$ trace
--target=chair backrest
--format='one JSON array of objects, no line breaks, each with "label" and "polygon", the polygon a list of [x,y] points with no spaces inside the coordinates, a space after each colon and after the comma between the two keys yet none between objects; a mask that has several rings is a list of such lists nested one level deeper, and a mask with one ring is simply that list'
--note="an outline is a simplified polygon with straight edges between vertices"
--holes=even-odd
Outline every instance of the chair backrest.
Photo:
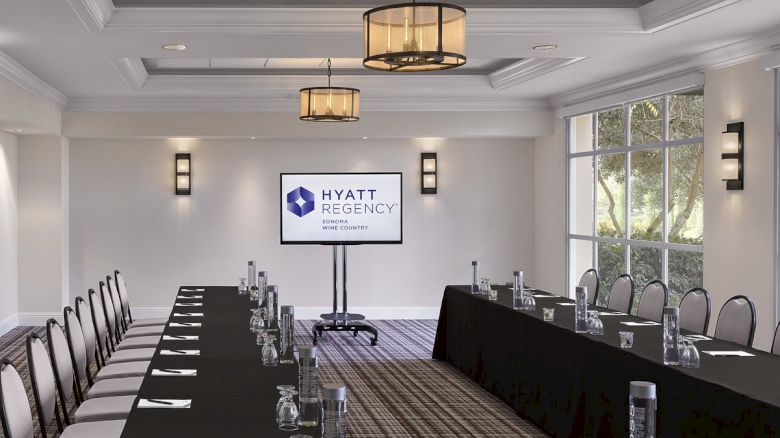
[{"label": "chair backrest", "polygon": [[74,310],[70,306],[64,308],[64,314],[65,326],[72,365],[75,369],[78,380],[88,378],[88,368],[89,364],[84,334],[81,324]]},{"label": "chair backrest", "polygon": [[752,347],[756,324],[756,312],[754,303],[747,297],[740,294],[729,299],[721,309],[717,320],[715,332],[715,337],[722,340],[734,342],[745,346]]},{"label": "chair backrest", "polygon": [[114,279],[110,276],[106,276],[106,283],[108,287],[109,292],[111,296],[113,311],[117,322],[117,326],[121,334],[124,334],[125,328],[126,323],[125,322],[121,300]]},{"label": "chair backrest", "polygon": [[578,286],[583,287],[587,287],[588,299],[588,305],[596,305],[598,297],[599,288],[600,284],[600,277],[596,269],[588,269],[582,276],[579,281]]},{"label": "chair backrest", "polygon": [[776,354],[780,355],[780,325],[779,323],[776,329],[773,341],[771,353]]},{"label": "chair backrest", "polygon": [[41,430],[45,430],[46,425],[50,424],[55,417],[57,404],[56,399],[56,379],[50,358],[46,348],[42,340],[37,334],[33,333],[26,338],[28,368],[30,373],[31,384],[39,420],[41,426]]},{"label": "chair backrest", "polygon": [[[76,315],[83,333],[84,342],[87,359],[87,367],[96,360],[97,340],[94,321],[93,320],[90,307],[84,299],[80,296],[75,299],[76,309]],[[67,326],[67,319],[66,321],[66,328]]]},{"label": "chair backrest", "polygon": [[90,308],[91,314],[94,322],[94,326],[97,340],[102,354],[102,348],[109,348],[109,344],[111,344],[110,335],[106,318],[106,314],[104,310],[101,298],[98,295],[93,289],[89,289],[88,296],[89,294]]},{"label": "chair backrest", "polygon": [[7,438],[33,438],[33,421],[29,403],[23,382],[16,369],[8,359],[4,358],[0,361],[0,420],[4,433]]},{"label": "chair backrest", "polygon": [[74,369],[67,340],[63,331],[58,322],[54,319],[48,319],[46,326],[50,358],[54,369],[55,379],[58,391],[61,396],[61,400],[64,408],[65,401],[73,399],[74,393]]},{"label": "chair backrest", "polygon": [[107,323],[110,337],[115,340],[119,340],[117,326],[117,321],[110,292],[108,287],[105,282],[101,281],[99,284],[102,305]]},{"label": "chair backrest", "polygon": [[708,292],[702,288],[695,288],[690,290],[685,294],[680,303],[680,328],[692,331],[699,334],[707,334],[711,311],[711,298]]},{"label": "chair backrest", "polygon": [[129,310],[129,297],[127,291],[126,283],[123,276],[119,270],[114,270],[114,281],[118,291],[122,306],[122,308],[125,318],[129,318],[130,313]]},{"label": "chair backrest", "polygon": [[625,313],[630,314],[633,301],[634,291],[634,279],[628,274],[623,274],[616,279],[611,288],[607,307],[613,310]]},{"label": "chair backrest", "polygon": [[668,298],[669,296],[667,287],[661,280],[655,280],[646,285],[640,297],[637,312],[638,317],[658,322],[662,322],[663,308],[668,305]]}]

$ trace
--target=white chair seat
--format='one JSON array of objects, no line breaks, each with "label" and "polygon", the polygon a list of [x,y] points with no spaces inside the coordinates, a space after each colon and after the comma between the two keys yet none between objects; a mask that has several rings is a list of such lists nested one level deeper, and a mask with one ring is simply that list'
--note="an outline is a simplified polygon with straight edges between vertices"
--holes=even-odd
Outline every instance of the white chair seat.
[{"label": "white chair seat", "polygon": [[133,406],[136,396],[132,395],[130,396],[124,396],[100,398],[92,399],[84,401],[75,412],[75,423],[126,419]]},{"label": "white chair seat", "polygon": [[96,378],[97,381],[107,379],[111,379],[131,377],[141,377],[145,376],[150,363],[149,361],[140,361],[136,362],[130,362],[114,364],[105,366],[97,373]]},{"label": "white chair seat", "polygon": [[127,349],[114,352],[108,361],[108,364],[114,364],[141,361],[147,361],[151,360],[157,348],[139,348],[137,349]]},{"label": "white chair seat", "polygon": [[126,378],[107,379],[96,382],[86,394],[87,399],[106,397],[125,396],[137,394],[143,381],[144,377],[130,377]]},{"label": "white chair seat", "polygon": [[147,348],[156,348],[160,341],[161,336],[146,336],[142,337],[129,338],[124,339],[120,344],[116,346],[116,350],[119,351],[130,349]]},{"label": "white chair seat", "polygon": [[124,339],[130,338],[161,335],[165,331],[165,326],[148,326],[146,327],[137,327],[129,329],[124,335]]},{"label": "white chair seat", "polygon": [[114,420],[112,421],[105,421],[91,422],[69,425],[60,436],[60,438],[120,438],[125,425],[125,420]]},{"label": "white chair seat", "polygon": [[136,319],[130,324],[130,328],[144,327],[151,326],[163,326],[167,324],[169,318],[147,318],[145,319]]}]

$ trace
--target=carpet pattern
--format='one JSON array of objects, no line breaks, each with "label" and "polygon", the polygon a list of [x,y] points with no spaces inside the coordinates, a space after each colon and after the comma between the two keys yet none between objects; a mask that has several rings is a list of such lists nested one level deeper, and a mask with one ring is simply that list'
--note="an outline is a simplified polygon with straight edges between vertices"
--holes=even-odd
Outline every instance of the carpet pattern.
[{"label": "carpet pattern", "polygon": [[[367,334],[362,334],[355,338],[349,333],[325,333],[319,344],[319,366],[321,383],[345,383],[348,388],[348,437],[546,437],[543,432],[514,413],[510,408],[447,364],[430,359],[436,328],[436,320],[387,320],[372,322],[380,332],[379,344],[375,347],[369,346]],[[7,357],[13,361],[25,381],[31,404],[33,403],[25,354],[25,337],[33,331],[45,339],[43,327],[18,327],[0,338],[0,357]],[[295,335],[296,345],[310,344],[313,321],[297,321]],[[49,436],[54,436],[56,425],[48,428]],[[33,412],[37,435],[37,418]]]}]

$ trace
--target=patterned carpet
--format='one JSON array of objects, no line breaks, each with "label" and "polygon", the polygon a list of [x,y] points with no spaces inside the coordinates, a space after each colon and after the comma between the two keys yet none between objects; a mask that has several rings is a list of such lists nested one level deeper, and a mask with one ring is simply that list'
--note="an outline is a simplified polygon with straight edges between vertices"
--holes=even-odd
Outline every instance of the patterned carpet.
[{"label": "patterned carpet", "polygon": [[[349,409],[349,437],[542,437],[546,436],[533,425],[523,420],[499,400],[476,385],[450,366],[430,358],[436,329],[436,320],[389,320],[371,322],[380,330],[380,343],[375,347],[368,346],[368,337],[363,334],[356,338],[347,333],[326,333],[320,342],[320,378],[322,383],[342,382],[348,385]],[[28,395],[32,401],[25,355],[25,337],[34,330],[43,337],[44,328],[20,327],[0,338],[0,357],[8,357],[16,364],[28,387]],[[311,327],[315,321],[297,321],[295,337],[298,345],[311,343]],[[52,427],[50,437],[57,430]]]}]

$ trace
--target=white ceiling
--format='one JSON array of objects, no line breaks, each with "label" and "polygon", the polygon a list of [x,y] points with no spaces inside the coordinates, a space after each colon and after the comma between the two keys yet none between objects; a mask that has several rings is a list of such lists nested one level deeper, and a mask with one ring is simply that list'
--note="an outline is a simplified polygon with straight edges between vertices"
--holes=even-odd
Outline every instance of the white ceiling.
[{"label": "white ceiling", "polygon": [[[633,5],[624,8],[562,7],[582,3],[572,0],[549,3],[559,7],[494,9],[481,7],[469,7],[467,53],[474,66],[457,74],[378,74],[354,67],[362,52],[362,7],[300,8],[213,8],[115,7],[107,0],[4,0],[0,17],[0,50],[54,89],[41,93],[69,110],[294,109],[298,88],[319,84],[320,79],[312,76],[312,65],[327,57],[343,60],[346,70],[336,74],[340,85],[362,88],[363,109],[402,110],[406,107],[461,110],[545,108],[578,100],[639,81],[725,65],[759,56],[780,44],[780,0],[655,0],[636,9],[639,0],[587,0],[585,5]],[[215,71],[149,73],[146,66],[181,65],[202,69],[209,60],[235,66]],[[236,74],[230,69],[251,67],[262,61],[287,65],[276,74]],[[166,43],[182,43],[189,49],[175,53],[161,49]],[[506,59],[520,60],[497,71],[484,68]],[[352,1],[310,3],[325,6],[339,6],[359,4]],[[559,49],[535,52],[533,45],[557,44]],[[485,4],[508,6],[511,2],[496,0]],[[162,2],[137,0],[147,6]]]}]

